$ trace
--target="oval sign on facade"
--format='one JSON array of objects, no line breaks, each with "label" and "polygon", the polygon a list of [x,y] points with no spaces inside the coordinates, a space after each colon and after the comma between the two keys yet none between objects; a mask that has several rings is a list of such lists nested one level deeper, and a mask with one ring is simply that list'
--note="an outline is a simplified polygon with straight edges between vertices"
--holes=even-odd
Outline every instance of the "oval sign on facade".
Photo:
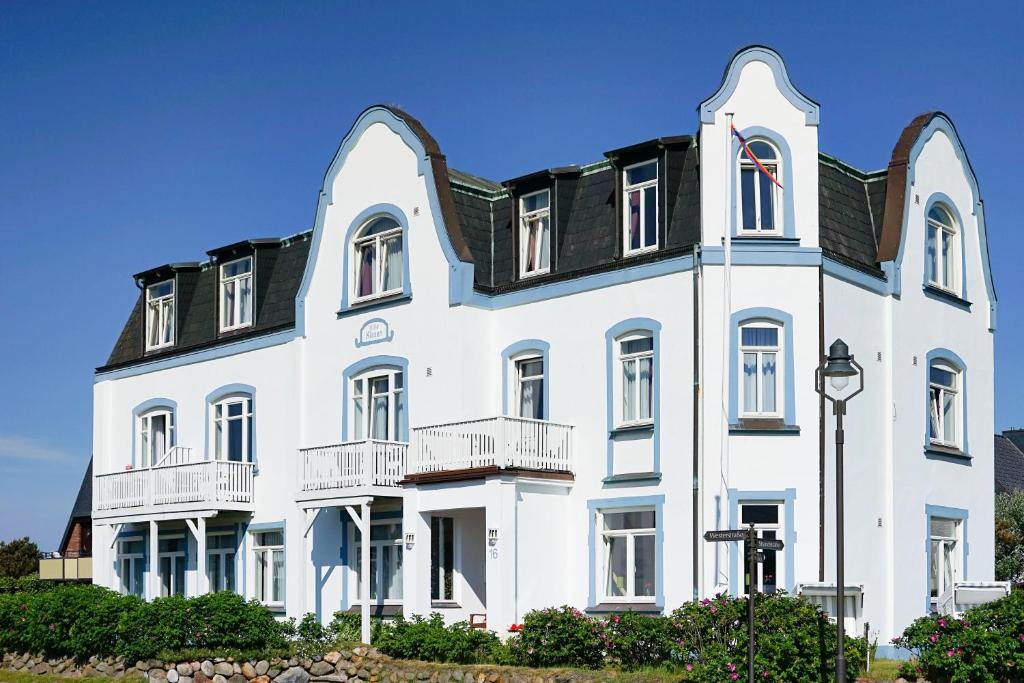
[{"label": "oval sign on facade", "polygon": [[361,326],[358,337],[354,341],[357,348],[374,344],[392,341],[394,334],[389,325],[383,318],[374,318],[367,321]]}]

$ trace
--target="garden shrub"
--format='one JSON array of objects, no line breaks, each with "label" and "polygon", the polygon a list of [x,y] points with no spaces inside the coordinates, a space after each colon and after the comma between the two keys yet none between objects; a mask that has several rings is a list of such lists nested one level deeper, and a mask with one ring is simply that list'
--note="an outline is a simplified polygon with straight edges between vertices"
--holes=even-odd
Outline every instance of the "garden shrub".
[{"label": "garden shrub", "polygon": [[36,575],[30,575],[19,577],[0,576],[0,594],[35,592],[46,590],[62,585],[56,582],[40,580]]},{"label": "garden shrub", "polygon": [[662,617],[645,615],[634,612],[625,612],[608,618],[605,623],[603,632],[608,659],[621,668],[627,670],[664,666],[680,659],[681,630],[677,621]]},{"label": "garden shrub", "polygon": [[604,662],[606,647],[604,625],[599,619],[592,618],[569,605],[529,612],[525,615],[520,634],[512,638],[509,643],[512,655],[520,663],[527,666],[545,667],[562,666],[595,669],[600,668]]},{"label": "garden shrub", "polygon": [[1024,680],[1024,593],[1016,590],[1006,597],[968,610],[961,620],[937,615],[919,618],[906,628],[900,637],[893,639],[893,643],[916,654],[916,658],[902,666],[901,675],[908,679],[925,678],[934,683],[1018,683]]},{"label": "garden shrub", "polygon": [[[361,617],[359,613],[338,611],[334,613],[333,618],[329,626],[336,644],[351,643],[358,643],[362,641],[361,626]],[[377,617],[371,617],[371,640],[376,642],[383,624],[382,618]]]},{"label": "garden shrub", "polygon": [[446,626],[440,613],[433,613],[426,619],[417,614],[409,621],[400,616],[391,622],[384,622],[378,631],[373,643],[380,651],[394,658],[466,664],[487,663],[506,660],[501,642],[493,632],[469,628],[467,621]]}]

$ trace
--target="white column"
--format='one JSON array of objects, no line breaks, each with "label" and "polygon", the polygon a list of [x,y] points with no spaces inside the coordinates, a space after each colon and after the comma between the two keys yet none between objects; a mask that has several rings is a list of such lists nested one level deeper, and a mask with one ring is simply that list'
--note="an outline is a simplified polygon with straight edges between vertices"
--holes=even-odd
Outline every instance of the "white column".
[{"label": "white column", "polygon": [[206,517],[199,517],[197,520],[197,561],[196,565],[197,569],[197,594],[202,595],[210,592],[207,570],[207,544],[206,521]]},{"label": "white column", "polygon": [[159,596],[160,592],[159,572],[158,541],[158,523],[154,520],[149,520],[149,551],[148,555],[149,565],[149,569],[148,582],[149,586],[148,597],[151,600]]},{"label": "white column", "polygon": [[[485,545],[486,609],[488,628],[496,631],[518,620],[518,590],[515,559],[517,538],[516,517],[516,486],[514,477],[490,477],[486,482],[485,537],[482,541]],[[486,538],[492,528],[498,531],[497,542],[492,546]]]},{"label": "white column", "polygon": [[[403,613],[407,615],[418,614],[429,615],[431,590],[430,581],[430,523],[419,510],[419,495],[414,486],[406,489],[402,504],[403,508]],[[405,537],[412,533],[412,546],[405,544]]]},{"label": "white column", "polygon": [[361,505],[361,518],[360,522],[361,544],[362,551],[361,556],[361,639],[363,643],[370,644],[371,635],[370,620],[370,505],[364,501]]}]

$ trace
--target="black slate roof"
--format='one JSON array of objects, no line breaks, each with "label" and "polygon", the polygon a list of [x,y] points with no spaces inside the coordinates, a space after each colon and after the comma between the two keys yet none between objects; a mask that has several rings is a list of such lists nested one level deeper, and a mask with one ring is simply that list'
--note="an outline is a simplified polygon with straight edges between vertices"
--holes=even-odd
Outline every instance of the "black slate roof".
[{"label": "black slate roof", "polygon": [[1024,489],[1024,453],[1016,442],[1024,442],[1024,433],[1020,430],[1013,430],[995,435],[994,464],[995,493],[1002,493]]},{"label": "black slate roof", "polygon": [[91,518],[92,505],[92,476],[93,460],[91,457],[81,483],[77,496],[69,515],[67,524],[59,547],[62,553],[64,552],[74,521],[80,519],[87,519]]},{"label": "black slate roof", "polygon": [[886,176],[884,172],[865,174],[827,155],[821,155],[819,159],[819,243],[825,254],[849,265],[880,275],[882,271],[876,262],[882,208],[884,204]]}]

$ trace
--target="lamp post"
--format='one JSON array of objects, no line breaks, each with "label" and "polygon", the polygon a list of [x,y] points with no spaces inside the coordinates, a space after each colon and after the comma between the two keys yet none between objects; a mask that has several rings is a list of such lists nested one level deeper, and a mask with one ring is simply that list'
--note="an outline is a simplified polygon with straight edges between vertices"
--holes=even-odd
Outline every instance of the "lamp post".
[{"label": "lamp post", "polygon": [[[815,372],[816,392],[833,404],[833,411],[836,416],[836,525],[837,547],[837,636],[836,683],[846,683],[845,636],[844,513],[844,492],[843,457],[844,439],[843,418],[846,412],[846,403],[863,390],[863,369],[854,359],[845,342],[838,338],[829,348],[828,356]],[[850,393],[846,393],[850,378],[855,376],[859,378],[859,386]],[[827,378],[836,395],[829,395],[823,381]]]}]

